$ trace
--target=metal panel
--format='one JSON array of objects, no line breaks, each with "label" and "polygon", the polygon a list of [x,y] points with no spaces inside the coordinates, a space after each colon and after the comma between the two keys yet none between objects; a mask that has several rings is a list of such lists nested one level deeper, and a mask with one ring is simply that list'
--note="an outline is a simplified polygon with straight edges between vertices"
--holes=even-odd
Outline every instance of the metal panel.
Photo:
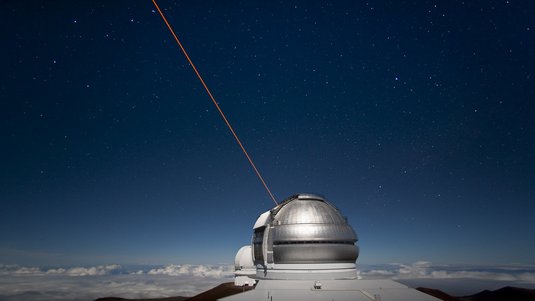
[{"label": "metal panel", "polygon": [[253,227],[253,229],[256,229],[260,227],[266,226],[268,223],[271,213],[270,211],[266,211],[259,216]]},{"label": "metal panel", "polygon": [[[355,232],[338,210],[324,199],[310,194],[301,194],[293,196],[271,210],[262,214],[255,223],[253,239],[253,250],[254,262],[257,267],[257,277],[266,277],[266,271],[276,270],[281,272],[286,269],[282,266],[301,264],[306,265],[306,269],[300,272],[291,270],[292,277],[313,277],[309,274],[317,268],[321,268],[321,275],[326,275],[322,265],[327,264],[339,265],[354,264],[358,256],[359,250],[355,244],[358,238]],[[353,277],[354,265],[349,269],[338,270],[333,268],[331,277]],[[285,277],[289,276],[285,274],[277,277]]]},{"label": "metal panel", "polygon": [[307,199],[307,200],[295,199],[286,204],[276,212],[276,214],[274,218],[277,225],[284,224],[317,223],[342,224],[347,224],[346,219],[340,214],[338,210],[328,203],[324,201]]},{"label": "metal panel", "polygon": [[324,263],[332,263],[336,262],[341,263],[354,263],[356,260],[358,255],[357,246],[350,244],[335,244],[320,243],[316,244],[294,244],[274,245],[274,259],[276,264],[294,264],[307,263],[311,264]]},{"label": "metal panel", "polygon": [[263,239],[265,228],[266,227],[256,228],[253,235],[252,244],[254,263],[257,264],[263,264],[264,258],[262,249],[263,245]]},{"label": "metal panel", "polygon": [[274,227],[273,232],[273,240],[275,243],[295,241],[349,241],[353,243],[357,241],[357,237],[354,231],[349,225],[331,224],[295,224],[291,225],[282,225]]}]

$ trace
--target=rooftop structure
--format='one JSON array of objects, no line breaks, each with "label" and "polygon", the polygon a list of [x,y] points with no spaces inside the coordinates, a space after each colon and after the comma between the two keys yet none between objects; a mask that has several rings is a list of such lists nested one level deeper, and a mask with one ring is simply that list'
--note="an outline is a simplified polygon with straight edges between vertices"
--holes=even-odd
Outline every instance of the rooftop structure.
[{"label": "rooftop structure", "polygon": [[253,290],[221,299],[227,301],[252,300],[286,301],[311,300],[353,300],[379,301],[398,300],[425,301],[440,300],[391,280],[367,280],[357,279],[356,259],[358,258],[357,235],[340,211],[321,196],[305,193],[293,195],[272,209],[261,214],[253,225],[252,245],[242,247],[237,253],[235,262],[236,272],[235,285],[250,285],[251,282],[245,282],[254,279],[258,282]]},{"label": "rooftop structure", "polygon": [[235,257],[235,286],[252,286],[256,284],[255,280],[251,278],[256,274],[256,267],[254,266],[253,259],[251,255],[252,253],[250,245],[240,248]]},{"label": "rooftop structure", "polygon": [[252,249],[252,256],[257,269],[256,278],[261,279],[317,279],[320,275],[322,279],[351,279],[356,278],[356,267],[355,262],[358,256],[358,249],[356,245],[357,235],[338,210],[322,197],[311,194],[295,194],[274,208],[260,215],[253,228]]}]

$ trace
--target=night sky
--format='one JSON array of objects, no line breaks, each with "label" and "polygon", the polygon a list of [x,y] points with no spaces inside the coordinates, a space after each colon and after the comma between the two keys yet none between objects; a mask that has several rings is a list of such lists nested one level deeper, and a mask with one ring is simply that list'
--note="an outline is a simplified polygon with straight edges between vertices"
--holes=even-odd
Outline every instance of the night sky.
[{"label": "night sky", "polygon": [[[344,213],[358,234],[361,253],[357,263],[411,262],[425,260],[441,263],[488,264],[535,264],[535,2],[529,1],[179,1],[162,0],[158,2],[279,202],[298,191],[322,194]],[[0,2],[0,101],[0,263],[28,265],[215,263],[232,263],[236,250],[249,242],[256,217],[274,205],[150,1],[9,1]]]}]

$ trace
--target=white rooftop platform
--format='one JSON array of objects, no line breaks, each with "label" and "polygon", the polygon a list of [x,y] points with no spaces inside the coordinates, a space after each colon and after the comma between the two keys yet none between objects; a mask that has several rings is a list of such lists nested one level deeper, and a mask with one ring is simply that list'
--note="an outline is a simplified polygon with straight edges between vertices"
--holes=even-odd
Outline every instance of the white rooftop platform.
[{"label": "white rooftop platform", "polygon": [[327,301],[406,301],[437,301],[438,299],[426,294],[391,280],[364,280],[353,279],[349,280],[322,280],[318,281],[312,280],[260,280],[254,290],[247,291],[239,294],[220,299],[218,300],[227,301],[252,301],[257,300],[280,301],[320,300]]}]

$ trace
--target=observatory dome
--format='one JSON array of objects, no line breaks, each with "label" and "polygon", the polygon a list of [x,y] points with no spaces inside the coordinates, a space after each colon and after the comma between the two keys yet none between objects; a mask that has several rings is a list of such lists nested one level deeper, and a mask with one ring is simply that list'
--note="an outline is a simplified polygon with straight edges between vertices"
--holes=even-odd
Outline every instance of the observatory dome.
[{"label": "observatory dome", "polygon": [[440,300],[391,280],[358,279],[355,262],[358,256],[357,235],[339,210],[321,196],[302,193],[290,197],[270,210],[261,214],[255,222],[251,245],[241,248],[236,255],[235,266],[235,286],[253,286],[254,288],[245,292],[224,298],[224,300],[233,301],[266,300],[281,300],[285,301],[308,300],[411,300],[424,301]]},{"label": "observatory dome", "polygon": [[355,244],[358,239],[356,234],[339,210],[322,197],[312,194],[302,194],[294,195],[272,209],[260,215],[254,226],[252,245],[254,263],[257,268],[257,277],[295,279],[310,277],[319,272],[330,278],[351,278],[356,276],[355,262],[358,256],[358,248]]},{"label": "observatory dome", "polygon": [[256,284],[256,281],[250,277],[256,275],[256,268],[253,262],[251,245],[247,245],[240,248],[235,257],[235,278],[234,282],[236,286],[252,286]]},{"label": "observatory dome", "polygon": [[235,270],[240,270],[255,269],[255,266],[252,257],[252,252],[251,247],[252,246],[248,245],[241,248],[240,248],[235,257]]}]

